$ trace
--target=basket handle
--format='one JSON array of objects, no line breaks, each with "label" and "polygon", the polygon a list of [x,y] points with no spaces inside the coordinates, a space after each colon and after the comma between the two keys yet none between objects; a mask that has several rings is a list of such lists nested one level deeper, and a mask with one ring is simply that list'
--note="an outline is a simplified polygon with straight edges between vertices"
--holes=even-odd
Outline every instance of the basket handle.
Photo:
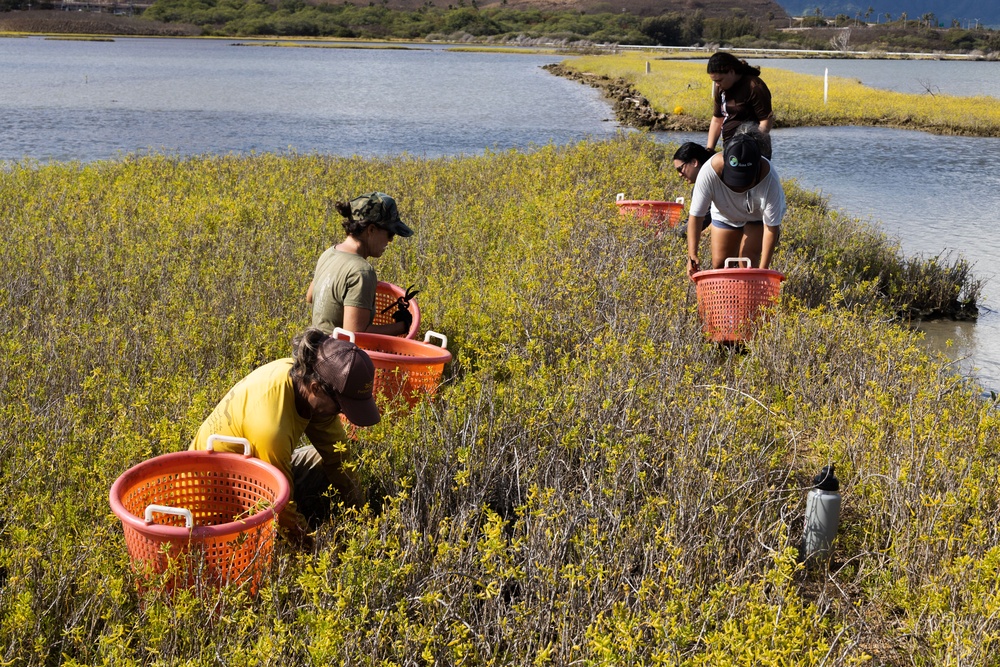
[{"label": "basket handle", "polygon": [[446,335],[430,330],[425,333],[424,340],[425,343],[429,343],[431,338],[434,337],[438,338],[442,341],[440,347],[443,349],[447,349],[447,344],[448,340]]},{"label": "basket handle", "polygon": [[675,203],[681,204],[683,206],[685,202],[685,198],[683,197],[678,197],[675,199]]},{"label": "basket handle", "polygon": [[336,339],[345,338],[351,342],[351,343],[355,343],[355,336],[354,332],[344,329],[340,327],[337,327],[332,330],[331,336]]},{"label": "basket handle", "polygon": [[168,514],[185,517],[185,526],[188,530],[193,528],[193,513],[188,509],[155,504],[150,504],[145,509],[144,519],[146,524],[153,524],[153,513],[156,512],[164,514]]},{"label": "basket handle", "polygon": [[621,201],[625,199],[625,193],[618,193],[616,196],[616,201]]},{"label": "basket handle", "polygon": [[227,436],[219,434],[213,434],[208,437],[206,445],[206,451],[213,451],[214,442],[223,442],[235,444],[242,444],[244,447],[243,457],[250,457],[251,453],[251,444],[248,439],[232,436]]},{"label": "basket handle", "polygon": [[733,262],[737,264],[736,268],[740,268],[739,265],[744,262],[746,263],[746,268],[751,268],[751,263],[749,258],[743,257],[730,257],[725,260],[724,268],[733,268],[735,267],[730,267],[730,262]]}]

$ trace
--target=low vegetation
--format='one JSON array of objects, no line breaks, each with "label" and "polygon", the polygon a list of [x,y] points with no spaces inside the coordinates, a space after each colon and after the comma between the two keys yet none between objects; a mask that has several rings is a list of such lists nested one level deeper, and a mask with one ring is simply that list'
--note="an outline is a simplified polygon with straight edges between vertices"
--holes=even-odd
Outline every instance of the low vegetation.
[{"label": "low vegetation", "polygon": [[[878,231],[828,210],[823,200],[788,183],[790,210],[775,267],[788,275],[781,302],[766,328],[743,350],[719,348],[702,337],[680,234],[657,234],[615,211],[615,192],[665,200],[688,193],[667,160],[674,147],[637,133],[611,141],[446,159],[366,159],[303,155],[170,157],[152,155],[84,165],[19,163],[0,171],[0,215],[6,223],[0,254],[0,425],[0,663],[16,665],[455,664],[897,665],[990,664],[1000,627],[998,411],[976,386],[927,353],[900,315],[953,301],[975,301],[978,287],[961,262],[908,260]],[[375,187],[395,194],[415,237],[396,241],[377,263],[382,279],[419,286],[424,325],[448,335],[454,358],[437,399],[406,413],[395,407],[353,445],[371,504],[320,529],[314,553],[281,548],[255,599],[244,590],[225,590],[210,599],[136,591],[119,523],[108,507],[108,489],[119,474],[141,460],[183,448],[225,389],[257,365],[288,353],[290,338],[310,321],[303,297],[317,255],[342,234],[331,202]],[[818,468],[832,461],[843,483],[844,518],[832,563],[806,566],[798,561],[805,492]]]},{"label": "low vegetation", "polygon": [[[772,93],[776,127],[872,125],[921,130],[943,134],[1000,137],[1000,109],[991,96],[959,97],[936,94],[909,94],[870,88],[855,79],[831,76],[825,98],[823,77],[766,67],[766,60],[753,63],[762,66],[762,76]],[[646,116],[665,127],[673,124],[694,129],[706,129],[712,114],[710,80],[705,71],[705,64],[664,58],[657,53],[632,53],[580,57],[564,61],[563,66],[581,74],[587,74],[595,85],[607,85],[607,81],[623,81],[637,92],[628,105],[634,108],[646,103],[662,117]]]},{"label": "low vegetation", "polygon": [[1000,55],[1000,31],[978,27],[963,27],[956,25],[949,27],[929,27],[914,21],[898,20],[877,24],[849,20],[845,17],[837,17],[810,28],[781,31],[779,35],[765,33],[741,36],[732,40],[732,46],[762,47],[772,44],[781,44],[782,48],[816,49],[834,53],[858,51],[889,55],[894,53],[921,52],[930,54],[961,53],[980,58],[997,59]]},{"label": "low vegetation", "polygon": [[197,36],[202,33],[200,28],[191,24],[175,23],[169,24],[151,20],[140,16],[120,16],[105,12],[41,10],[34,9],[30,11],[0,11],[0,36],[21,36],[34,34],[57,35],[111,35],[168,37]]},{"label": "low vegetation", "polygon": [[995,58],[1000,52],[1000,32],[979,26],[931,27],[931,21],[898,20],[872,24],[859,18],[811,16],[789,19],[774,12],[729,6],[724,2],[699,2],[697,10],[651,15],[655,8],[621,12],[605,4],[600,11],[525,7],[511,8],[503,3],[480,7],[475,0],[438,7],[429,2],[416,9],[402,9],[390,3],[312,3],[293,0],[271,3],[242,0],[158,0],[140,16],[130,17],[91,12],[39,11],[2,11],[52,6],[25,0],[0,0],[0,31],[30,33],[77,33],[142,35],[246,36],[424,40],[554,46],[579,49],[622,44],[649,46],[716,46],[823,50],[835,55],[846,51],[891,52],[962,53],[978,58]]}]

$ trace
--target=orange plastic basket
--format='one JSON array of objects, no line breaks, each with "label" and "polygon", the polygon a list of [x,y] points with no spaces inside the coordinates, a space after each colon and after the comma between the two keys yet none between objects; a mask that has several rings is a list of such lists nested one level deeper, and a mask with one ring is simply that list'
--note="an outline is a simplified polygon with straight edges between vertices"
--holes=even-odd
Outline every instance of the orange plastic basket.
[{"label": "orange plastic basket", "polygon": [[[382,281],[378,281],[376,289],[375,314],[373,324],[378,325],[391,324],[395,321],[392,316],[396,309],[390,307],[401,297],[405,295],[405,290],[394,284]],[[408,332],[400,336],[410,339],[417,339],[420,322],[420,311],[415,299],[411,298],[409,302],[409,310],[412,316],[412,323]]]},{"label": "orange plastic basket", "polygon": [[[271,558],[278,514],[290,500],[290,485],[279,469],[250,455],[250,443],[245,439],[214,435],[209,438],[206,451],[185,451],[161,455],[130,468],[114,482],[109,495],[111,507],[122,523],[128,551],[141,585],[170,569],[166,588],[203,586],[210,588],[249,581],[254,591]],[[212,451],[216,441],[233,442],[244,445],[244,455]]]},{"label": "orange plastic basket", "polygon": [[680,221],[683,208],[683,202],[674,202],[650,200],[628,200],[624,198],[624,193],[620,193],[615,200],[620,216],[631,216],[638,220],[645,226],[661,230],[665,226],[672,228],[676,226]]},{"label": "orange plastic basket", "polygon": [[[375,368],[374,392],[384,400],[391,400],[400,395],[412,408],[424,395],[433,395],[440,384],[445,364],[452,360],[452,355],[447,349],[447,337],[434,331],[427,331],[423,342],[378,334],[351,332],[338,328],[334,330],[333,336],[348,338],[369,355]],[[430,343],[431,338],[439,338],[442,344],[438,346]]]},{"label": "orange plastic basket", "polygon": [[[764,310],[775,302],[779,294],[781,282],[786,279],[783,274],[773,270],[749,268],[750,261],[746,258],[728,258],[723,269],[700,271],[692,276],[695,283],[699,315],[702,321],[703,330],[714,342],[744,342],[752,337],[760,323]],[[746,263],[747,268],[730,268],[732,262]]]}]

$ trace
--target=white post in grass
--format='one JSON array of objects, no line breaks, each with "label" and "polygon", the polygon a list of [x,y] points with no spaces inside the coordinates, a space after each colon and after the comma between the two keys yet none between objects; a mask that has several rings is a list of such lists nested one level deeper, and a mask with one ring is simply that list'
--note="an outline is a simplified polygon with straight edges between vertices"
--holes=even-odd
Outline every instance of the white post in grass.
[{"label": "white post in grass", "polygon": [[828,97],[828,68],[825,68],[824,73],[824,105],[827,105]]},{"label": "white post in grass", "polygon": [[648,74],[651,72],[651,66],[649,61],[646,61],[645,66],[645,73]]}]

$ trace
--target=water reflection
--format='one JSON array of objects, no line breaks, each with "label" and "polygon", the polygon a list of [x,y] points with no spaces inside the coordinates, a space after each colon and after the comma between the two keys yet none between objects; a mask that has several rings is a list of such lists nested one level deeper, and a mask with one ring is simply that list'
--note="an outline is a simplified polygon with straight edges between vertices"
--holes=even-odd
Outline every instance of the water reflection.
[{"label": "water reflection", "polygon": [[929,349],[941,352],[954,363],[956,370],[964,375],[977,379],[984,388],[984,393],[993,392],[1000,393],[1000,345],[997,340],[997,332],[1000,328],[1000,313],[988,308],[981,308],[979,320],[975,322],[936,321],[917,324],[915,328],[923,332]]},{"label": "water reflection", "polygon": [[0,90],[0,107],[9,131],[0,134],[0,161],[28,156],[41,160],[98,160],[146,150],[184,154],[300,151],[339,154],[384,155],[403,153],[433,157],[555,143],[560,144],[613,135],[619,128],[598,90],[547,74],[540,66],[561,60],[560,56],[500,53],[456,53],[437,48],[402,50],[242,47],[225,40],[169,40],[116,38],[114,42],[49,41],[32,38],[0,41]]}]

